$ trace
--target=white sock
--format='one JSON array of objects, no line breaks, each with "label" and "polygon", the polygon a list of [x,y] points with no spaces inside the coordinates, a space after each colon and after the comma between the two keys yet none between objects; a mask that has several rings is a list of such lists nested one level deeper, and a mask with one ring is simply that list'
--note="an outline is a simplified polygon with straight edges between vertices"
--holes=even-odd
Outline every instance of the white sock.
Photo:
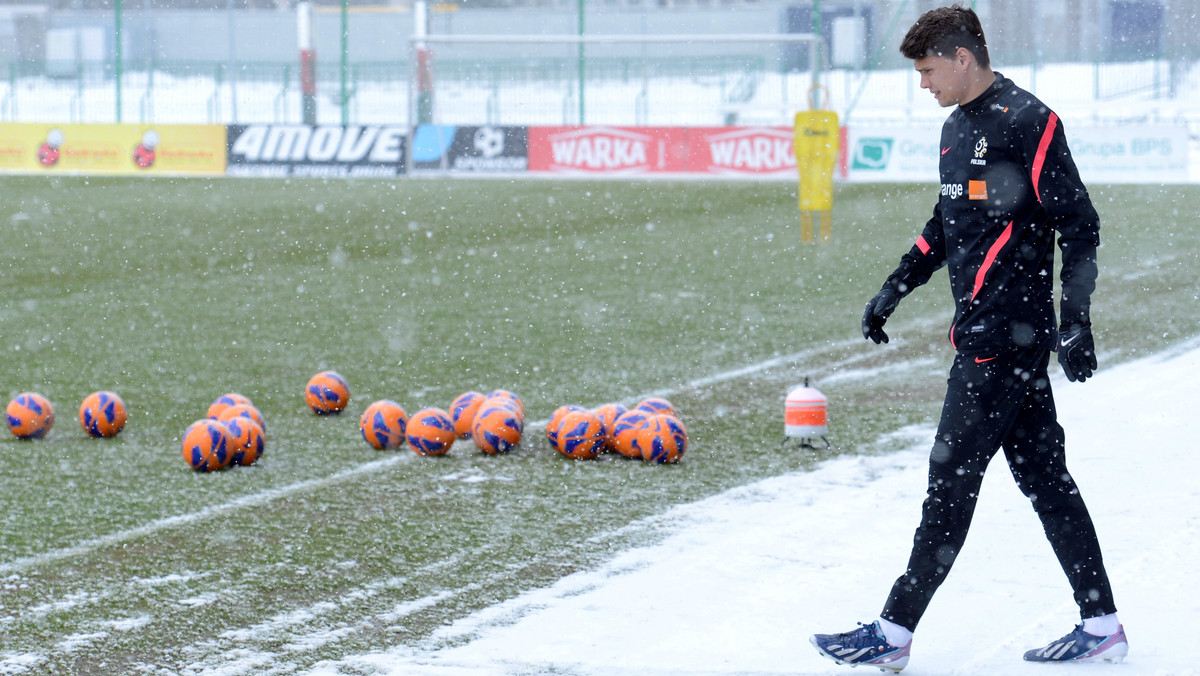
[{"label": "white sock", "polygon": [[1097,636],[1110,636],[1116,633],[1120,627],[1120,623],[1115,613],[1097,617],[1087,618],[1083,619],[1083,630],[1087,633]]},{"label": "white sock", "polygon": [[879,620],[880,627],[887,642],[894,647],[902,647],[910,643],[913,636],[913,632],[904,627],[885,619],[881,618]]}]

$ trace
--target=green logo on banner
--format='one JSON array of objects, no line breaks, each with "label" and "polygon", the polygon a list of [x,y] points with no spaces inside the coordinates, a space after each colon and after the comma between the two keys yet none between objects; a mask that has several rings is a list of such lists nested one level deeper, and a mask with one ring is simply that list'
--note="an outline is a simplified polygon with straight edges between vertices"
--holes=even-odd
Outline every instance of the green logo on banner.
[{"label": "green logo on banner", "polygon": [[851,168],[858,170],[884,170],[888,165],[890,158],[893,142],[893,138],[860,138],[855,145]]}]

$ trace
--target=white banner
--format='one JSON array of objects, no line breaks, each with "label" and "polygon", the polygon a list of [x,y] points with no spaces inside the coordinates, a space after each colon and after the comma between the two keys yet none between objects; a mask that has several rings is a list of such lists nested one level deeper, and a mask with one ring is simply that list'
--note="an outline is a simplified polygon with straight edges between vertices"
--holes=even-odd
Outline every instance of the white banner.
[{"label": "white banner", "polygon": [[1115,127],[1084,127],[1076,131],[1068,126],[1066,130],[1073,156],[1085,183],[1183,183],[1189,180],[1189,139],[1186,125],[1150,125],[1146,124]]},{"label": "white banner", "polygon": [[[1186,125],[1140,125],[1067,127],[1067,139],[1084,183],[1184,183],[1188,181],[1189,141]],[[925,127],[849,127],[847,135],[846,180],[862,182],[939,182],[938,168],[940,125]]]}]

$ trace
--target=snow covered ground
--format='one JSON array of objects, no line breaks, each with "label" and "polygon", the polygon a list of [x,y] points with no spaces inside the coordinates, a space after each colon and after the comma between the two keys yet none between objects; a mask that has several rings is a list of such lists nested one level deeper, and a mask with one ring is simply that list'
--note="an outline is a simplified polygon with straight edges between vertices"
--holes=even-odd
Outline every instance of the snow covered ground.
[{"label": "snow covered ground", "polygon": [[[658,544],[621,553],[599,569],[579,573],[448,626],[426,646],[407,646],[319,666],[311,676],[357,673],[424,676],[473,676],[515,674],[680,676],[852,673],[818,656],[807,643],[809,633],[844,631],[875,617],[894,578],[903,571],[924,492],[927,454],[933,428],[913,428],[894,434],[895,453],[879,457],[844,457],[827,462],[817,470],[781,476],[674,509],[641,526],[667,529],[669,535]],[[1195,676],[1200,670],[1194,657],[1200,579],[1192,573],[1200,556],[1200,447],[1195,438],[1196,374],[1200,369],[1200,338],[1159,355],[1101,371],[1085,384],[1054,381],[1061,422],[1067,430],[1070,464],[1096,522],[1131,651],[1124,665],[1059,666],[1024,664],[1021,653],[1067,633],[1079,619],[1068,588],[1030,506],[1014,485],[1001,456],[988,472],[968,544],[918,629],[907,674],[1106,674]],[[832,435],[837,434],[837,411],[830,411]]]}]

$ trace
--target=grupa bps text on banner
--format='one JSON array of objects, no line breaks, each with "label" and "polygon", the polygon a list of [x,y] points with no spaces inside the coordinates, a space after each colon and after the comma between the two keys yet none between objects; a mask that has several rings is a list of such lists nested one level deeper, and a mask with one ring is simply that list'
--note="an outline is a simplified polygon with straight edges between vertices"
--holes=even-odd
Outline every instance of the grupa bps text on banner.
[{"label": "grupa bps text on banner", "polygon": [[0,125],[0,171],[26,173],[122,174],[225,175],[225,127],[221,125],[140,125],[112,124],[106,125],[13,123]]},{"label": "grupa bps text on banner", "polygon": [[[1152,125],[1072,126],[1068,124],[1065,129],[1074,160],[1085,183],[1135,183],[1140,184],[1181,183],[1188,181],[1188,133],[1185,125]],[[865,182],[938,182],[940,124],[926,123],[907,127],[884,127],[852,126],[847,130],[847,180]]]},{"label": "grupa bps text on banner", "polygon": [[1149,184],[1187,182],[1189,178],[1189,134],[1186,124],[1166,125],[1134,125],[1115,127],[1084,127],[1074,131],[1070,127],[1066,129],[1071,150],[1082,179],[1086,182],[1136,183]]}]

